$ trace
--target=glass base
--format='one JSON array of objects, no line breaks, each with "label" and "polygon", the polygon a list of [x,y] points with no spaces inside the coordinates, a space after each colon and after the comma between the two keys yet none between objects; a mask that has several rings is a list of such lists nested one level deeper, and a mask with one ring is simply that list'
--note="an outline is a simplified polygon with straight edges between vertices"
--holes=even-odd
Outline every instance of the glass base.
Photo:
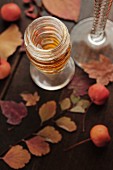
[{"label": "glass base", "polygon": [[87,63],[91,61],[92,60],[97,60],[99,59],[99,55],[102,54],[107,57],[113,62],[113,22],[112,22],[108,20],[106,24],[105,32],[105,36],[103,40],[99,43],[93,43],[91,39],[90,34],[93,23],[93,18],[89,18],[81,21],[72,29],[71,33],[72,51],[72,52],[71,56],[73,57],[76,64],[81,67],[83,63]]},{"label": "glass base", "polygon": [[50,74],[42,73],[41,71],[37,70],[38,69],[31,64],[30,67],[30,73],[33,80],[36,84],[37,85],[42,88],[48,90],[57,90],[62,88],[68,84],[71,80],[75,72],[75,66],[74,62],[72,58],[70,58],[67,64],[64,69],[60,72],[56,74]]}]

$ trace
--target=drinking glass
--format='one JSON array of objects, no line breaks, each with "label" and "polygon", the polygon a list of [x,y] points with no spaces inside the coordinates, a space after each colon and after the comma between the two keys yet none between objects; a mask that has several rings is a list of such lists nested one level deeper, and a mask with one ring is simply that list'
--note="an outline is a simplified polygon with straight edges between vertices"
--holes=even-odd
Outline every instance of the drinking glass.
[{"label": "drinking glass", "polygon": [[77,65],[81,67],[82,69],[82,64],[84,63],[88,63],[92,60],[99,60],[99,55],[102,54],[107,57],[113,62],[113,22],[107,19],[111,8],[112,2],[113,0],[95,0],[94,9],[94,17],[88,18],[81,21],[73,28],[71,32],[72,50],[72,56],[74,59]]},{"label": "drinking glass", "polygon": [[42,88],[48,90],[57,90],[62,88],[68,84],[71,80],[74,74],[75,70],[75,64],[73,60],[70,56],[71,51],[71,47],[70,36],[67,27],[58,19],[54,17],[48,16],[45,16],[38,18],[28,25],[24,35],[24,38],[26,50],[27,55],[30,61],[30,73],[33,80],[36,84],[37,85]]}]

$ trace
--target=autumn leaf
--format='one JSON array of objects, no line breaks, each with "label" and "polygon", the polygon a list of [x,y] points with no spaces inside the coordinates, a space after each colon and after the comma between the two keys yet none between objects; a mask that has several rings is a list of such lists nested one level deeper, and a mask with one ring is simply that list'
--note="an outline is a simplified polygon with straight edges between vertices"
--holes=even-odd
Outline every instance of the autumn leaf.
[{"label": "autumn leaf", "polygon": [[16,24],[12,24],[12,25],[5,30],[5,31],[0,34],[0,57],[4,58],[6,59],[16,51],[16,48],[22,44],[22,34],[19,30],[18,26]]},{"label": "autumn leaf", "polygon": [[57,126],[58,126],[64,129],[69,132],[72,132],[77,130],[77,126],[75,122],[71,120],[71,118],[64,116],[56,120],[56,122]]},{"label": "autumn leaf", "polygon": [[11,147],[11,148],[5,155],[2,159],[12,168],[15,169],[23,168],[25,165],[26,164],[28,163],[31,158],[31,156],[27,150],[25,149],[23,149],[23,147],[19,145],[18,145]]},{"label": "autumn leaf", "polygon": [[42,0],[43,4],[48,11],[52,14],[56,16],[67,20],[71,20],[78,21],[78,19],[80,12],[81,0],[70,0],[72,1],[66,0],[53,0],[55,1],[51,0]]},{"label": "autumn leaf", "polygon": [[48,143],[44,141],[46,140],[42,137],[40,136],[36,136],[30,139],[25,141],[25,144],[26,142],[28,149],[29,147],[29,150],[32,154],[36,156],[40,156],[48,154],[50,151],[50,147]]},{"label": "autumn leaf", "polygon": [[82,64],[82,67],[86,73],[88,73],[90,78],[96,79],[97,83],[104,84],[102,85],[106,85],[110,82],[113,82],[113,65],[111,61],[105,56],[104,55],[100,55],[99,59],[98,61],[94,60],[89,62],[90,63],[86,63]]},{"label": "autumn leaf", "polygon": [[60,100],[60,104],[61,110],[66,110],[70,108],[71,106],[71,102],[69,98],[67,98],[63,99],[61,102]]},{"label": "autumn leaf", "polygon": [[22,118],[26,117],[28,113],[26,108],[24,104],[22,103],[17,103],[13,101],[0,101],[1,111],[2,109],[2,113],[7,119],[8,117],[7,122],[8,123],[12,125],[18,125],[20,122],[21,124]]},{"label": "autumn leaf", "polygon": [[46,121],[53,117],[56,113],[56,102],[54,101],[48,101],[48,102],[43,104],[39,109],[39,113],[42,123],[45,121]]},{"label": "autumn leaf", "polygon": [[73,92],[70,96],[71,101],[73,104],[77,104],[79,102],[80,98],[79,96],[75,96]]},{"label": "autumn leaf", "polygon": [[48,141],[52,143],[58,143],[60,140],[61,142],[62,136],[59,132],[60,131],[57,131],[54,127],[50,126],[47,126],[45,127],[36,134],[44,138],[45,138],[46,141]]},{"label": "autumn leaf", "polygon": [[68,89],[73,90],[73,94],[77,97],[78,96],[83,96],[88,93],[87,92],[87,91],[92,82],[86,74],[80,70],[81,71],[76,72],[72,80],[67,87]]},{"label": "autumn leaf", "polygon": [[77,104],[69,110],[72,112],[74,112],[85,113],[86,111],[89,107],[91,103],[90,101],[85,99],[80,99],[82,100],[79,100]]},{"label": "autumn leaf", "polygon": [[22,100],[26,101],[26,106],[32,106],[37,105],[35,104],[39,101],[40,97],[37,92],[34,92],[34,94],[28,93],[21,93],[20,96],[24,99]]}]

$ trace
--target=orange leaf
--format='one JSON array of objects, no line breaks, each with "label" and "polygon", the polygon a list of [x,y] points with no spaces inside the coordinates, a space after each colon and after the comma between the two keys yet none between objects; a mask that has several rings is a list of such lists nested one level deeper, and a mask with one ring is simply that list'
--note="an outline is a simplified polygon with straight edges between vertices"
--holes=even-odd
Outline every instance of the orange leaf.
[{"label": "orange leaf", "polygon": [[0,57],[4,58],[6,59],[16,51],[16,48],[22,44],[22,34],[19,30],[18,26],[16,24],[12,24],[11,26],[2,33],[0,35]]},{"label": "orange leaf", "polygon": [[64,19],[72,20],[77,21],[79,16],[81,3],[81,0],[42,0],[43,3],[46,9],[52,14]]},{"label": "orange leaf", "polygon": [[31,157],[31,156],[27,150],[25,149],[23,149],[23,147],[19,145],[15,145],[17,146],[13,146],[6,154],[2,159],[12,168],[15,169],[23,168],[24,167],[26,163],[28,163]]},{"label": "orange leaf", "polygon": [[37,133],[37,135],[42,136],[44,139],[45,137],[45,140],[50,142],[53,143],[58,143],[60,140],[61,142],[62,136],[59,132],[60,131],[57,131],[54,127],[50,126],[47,126],[41,130]]},{"label": "orange leaf", "polygon": [[88,73],[90,78],[92,78],[96,79],[97,83],[104,84],[102,85],[106,85],[110,82],[113,82],[113,65],[111,61],[106,57],[102,55],[100,55],[99,60],[100,61],[96,61],[96,60],[90,62],[86,64],[84,64],[86,63],[82,64],[82,69],[83,67],[84,71]]},{"label": "orange leaf", "polygon": [[20,96],[24,99],[22,100],[26,101],[26,106],[32,106],[37,105],[35,104],[39,101],[40,97],[36,91],[34,94],[29,93],[25,94],[26,93],[21,93]]},{"label": "orange leaf", "polygon": [[71,118],[65,116],[63,117],[62,117],[57,120],[56,119],[56,124],[60,127],[68,131],[68,132],[72,132],[76,130],[77,130],[77,126],[74,121],[71,120]]},{"label": "orange leaf", "polygon": [[44,141],[46,140],[45,139],[39,136],[36,136],[30,139],[25,141],[28,147],[30,152],[34,155],[36,156],[40,156],[48,154],[50,152],[50,148],[48,143]]},{"label": "orange leaf", "polygon": [[39,112],[39,113],[42,123],[45,121],[46,121],[53,117],[56,113],[56,102],[54,101],[50,101],[46,103],[45,103],[40,107]]}]

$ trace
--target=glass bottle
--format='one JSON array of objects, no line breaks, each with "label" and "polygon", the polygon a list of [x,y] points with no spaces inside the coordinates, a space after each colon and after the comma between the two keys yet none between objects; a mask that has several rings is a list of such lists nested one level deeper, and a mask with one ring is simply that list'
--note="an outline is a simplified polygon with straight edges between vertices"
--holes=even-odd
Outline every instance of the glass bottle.
[{"label": "glass bottle", "polygon": [[44,89],[49,90],[57,90],[62,88],[68,84],[72,78],[74,74],[75,70],[75,65],[73,60],[70,56],[71,51],[70,36],[66,27],[60,20],[54,17],[49,16],[45,16],[39,18],[35,20],[29,25],[28,26],[25,32],[24,38],[26,50],[27,55],[30,61],[30,73],[33,80],[38,86]]}]

